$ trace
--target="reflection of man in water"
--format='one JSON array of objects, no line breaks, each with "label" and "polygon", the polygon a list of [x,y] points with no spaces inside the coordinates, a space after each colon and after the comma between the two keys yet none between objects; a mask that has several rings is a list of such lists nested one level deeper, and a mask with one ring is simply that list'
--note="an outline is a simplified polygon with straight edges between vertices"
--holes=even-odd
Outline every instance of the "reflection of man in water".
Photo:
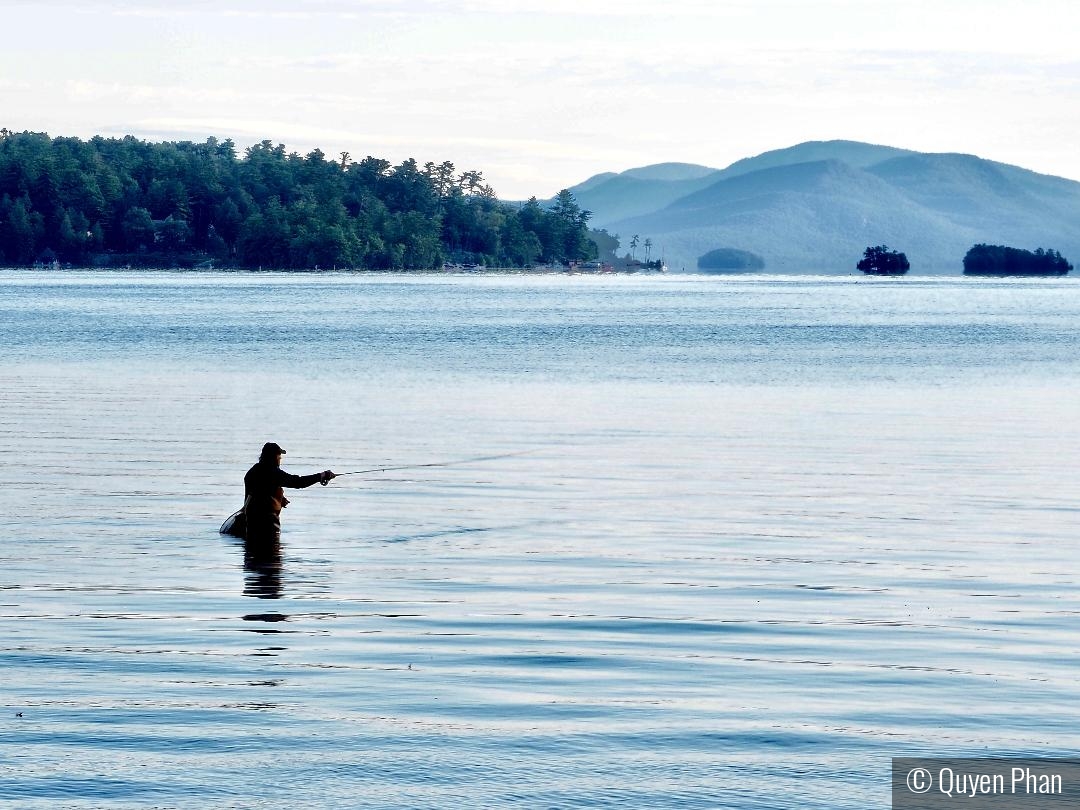
[{"label": "reflection of man in water", "polygon": [[280,534],[280,512],[288,503],[282,488],[305,488],[317,483],[325,484],[337,476],[330,470],[305,476],[294,475],[280,469],[281,457],[287,452],[273,441],[264,445],[259,461],[245,474],[245,497],[244,512],[246,520],[246,544],[263,542],[270,543],[276,541]]},{"label": "reflection of man in water", "polygon": [[246,574],[243,595],[264,599],[280,599],[282,588],[282,551],[280,541],[277,537],[269,540],[256,541],[244,539],[244,567]]}]

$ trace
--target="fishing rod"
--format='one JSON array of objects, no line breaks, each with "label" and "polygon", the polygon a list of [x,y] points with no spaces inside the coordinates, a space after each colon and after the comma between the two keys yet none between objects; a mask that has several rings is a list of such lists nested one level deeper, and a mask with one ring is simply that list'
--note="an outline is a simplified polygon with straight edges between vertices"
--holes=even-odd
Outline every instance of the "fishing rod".
[{"label": "fishing rod", "polygon": [[427,468],[455,466],[483,461],[503,459],[525,455],[536,452],[536,450],[528,450],[511,453],[476,457],[449,461],[403,465],[389,466],[367,469],[336,474],[336,477],[394,471]]},{"label": "fishing rod", "polygon": [[[336,474],[335,477],[414,469],[456,466],[483,461],[505,459],[538,452],[539,448],[521,451],[511,453],[483,456],[439,462],[379,467]],[[243,537],[244,528],[236,529],[236,523],[244,516],[244,508],[242,508],[228,517],[219,529],[220,533]],[[321,479],[320,484],[325,486],[330,482]]]}]

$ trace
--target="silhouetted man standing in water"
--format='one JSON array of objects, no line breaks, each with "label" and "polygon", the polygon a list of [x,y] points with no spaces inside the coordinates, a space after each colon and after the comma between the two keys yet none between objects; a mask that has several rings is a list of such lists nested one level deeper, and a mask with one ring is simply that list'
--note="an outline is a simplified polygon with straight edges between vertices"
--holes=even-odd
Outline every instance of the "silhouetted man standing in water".
[{"label": "silhouetted man standing in water", "polygon": [[245,539],[250,542],[273,541],[280,537],[280,512],[288,503],[282,488],[305,488],[317,483],[325,484],[337,476],[330,470],[305,476],[294,475],[280,469],[281,457],[287,452],[273,441],[264,445],[259,461],[249,469],[244,478],[245,488],[244,514],[246,519]]}]

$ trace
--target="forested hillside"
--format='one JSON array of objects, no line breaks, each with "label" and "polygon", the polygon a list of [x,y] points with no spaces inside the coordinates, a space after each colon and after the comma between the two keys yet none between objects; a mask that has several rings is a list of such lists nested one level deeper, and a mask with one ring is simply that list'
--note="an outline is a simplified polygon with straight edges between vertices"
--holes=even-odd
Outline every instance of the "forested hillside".
[{"label": "forested hillside", "polygon": [[189,266],[210,264],[250,268],[289,268],[432,269],[448,261],[524,268],[535,263],[594,258],[595,248],[588,238],[588,215],[565,190],[546,208],[533,199],[518,206],[501,203],[478,171],[457,171],[451,162],[419,164],[411,158],[396,166],[374,156],[353,162],[347,152],[331,160],[318,149],[302,157],[268,141],[248,148],[240,158],[232,141],[150,143],[133,138],[80,140],[35,133],[0,131],[0,265],[24,266],[39,262],[76,265]]}]

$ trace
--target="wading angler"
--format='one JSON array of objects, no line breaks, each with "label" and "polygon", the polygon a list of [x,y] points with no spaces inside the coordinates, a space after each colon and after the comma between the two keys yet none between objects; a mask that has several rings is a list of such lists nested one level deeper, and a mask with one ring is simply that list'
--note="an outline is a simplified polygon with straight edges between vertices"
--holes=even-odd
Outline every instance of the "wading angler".
[{"label": "wading angler", "polygon": [[245,490],[244,506],[221,526],[222,533],[244,538],[249,541],[274,541],[280,537],[280,511],[290,503],[284,494],[284,488],[306,488],[318,483],[325,485],[337,475],[330,470],[299,477],[280,468],[281,460],[286,451],[275,442],[268,442],[263,447],[258,462],[249,469],[244,478]]}]

